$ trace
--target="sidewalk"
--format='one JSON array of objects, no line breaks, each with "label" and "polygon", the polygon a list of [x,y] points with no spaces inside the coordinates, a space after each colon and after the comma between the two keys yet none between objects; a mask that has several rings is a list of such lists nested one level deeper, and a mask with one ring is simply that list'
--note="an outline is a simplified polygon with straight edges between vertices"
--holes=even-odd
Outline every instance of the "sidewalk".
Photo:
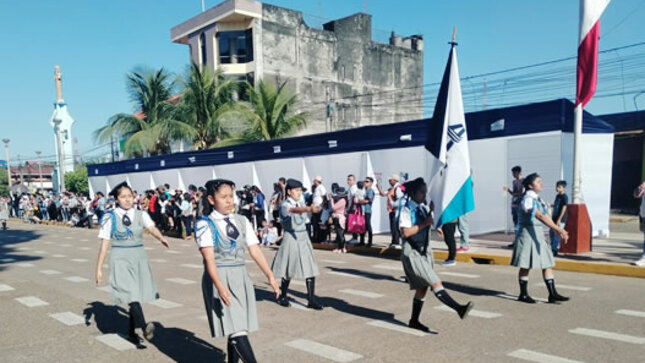
[{"label": "sidewalk", "polygon": [[[639,231],[637,219],[629,218],[614,222],[613,218],[610,227],[611,233],[609,238],[594,238],[592,242],[592,252],[581,254],[559,254],[556,258],[556,270],[570,271],[645,278],[645,267],[630,265],[635,261],[640,258],[643,253],[643,233]],[[458,253],[456,260],[462,262],[485,264],[509,264],[513,250],[507,247],[513,240],[513,234],[497,233],[484,234],[470,237],[470,251],[463,253]],[[400,258],[400,250],[388,248],[390,240],[389,235],[374,235],[372,248],[352,246],[348,248],[354,253],[375,255],[392,258]],[[447,245],[433,232],[431,243],[436,261],[441,261],[447,258]],[[328,249],[334,249],[336,244],[315,244],[315,248]],[[346,238],[351,239],[351,235],[346,233]]]}]

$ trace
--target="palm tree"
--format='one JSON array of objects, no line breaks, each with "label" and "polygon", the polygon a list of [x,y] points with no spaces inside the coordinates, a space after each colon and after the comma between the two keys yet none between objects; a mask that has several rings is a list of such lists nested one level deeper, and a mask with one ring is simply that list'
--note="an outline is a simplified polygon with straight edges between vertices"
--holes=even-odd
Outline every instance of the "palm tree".
[{"label": "palm tree", "polygon": [[94,132],[94,139],[99,142],[109,142],[115,134],[126,138],[125,151],[127,156],[139,156],[146,153],[157,155],[170,152],[170,144],[175,141],[191,138],[195,132],[190,126],[176,118],[176,110],[173,102],[178,97],[171,95],[174,86],[174,82],[170,80],[170,75],[162,68],[156,71],[146,72],[134,71],[127,75],[126,86],[131,99],[135,104],[139,111],[134,114],[120,113],[109,118],[107,125]]},{"label": "palm tree", "polygon": [[237,83],[231,80],[226,80],[219,68],[214,74],[207,68],[200,70],[198,64],[192,63],[189,71],[183,82],[185,90],[182,97],[182,101],[179,106],[179,112],[181,116],[193,129],[193,147],[197,149],[205,149],[230,136],[224,127],[225,119],[236,107],[233,96],[237,90]]},{"label": "palm tree", "polygon": [[271,84],[260,80],[255,88],[247,83],[248,101],[240,101],[240,109],[236,111],[246,123],[245,130],[236,136],[218,143],[218,145],[225,145],[244,142],[276,139],[292,135],[306,125],[306,120],[309,115],[305,112],[296,112],[297,95],[286,88],[286,81],[276,87]]}]

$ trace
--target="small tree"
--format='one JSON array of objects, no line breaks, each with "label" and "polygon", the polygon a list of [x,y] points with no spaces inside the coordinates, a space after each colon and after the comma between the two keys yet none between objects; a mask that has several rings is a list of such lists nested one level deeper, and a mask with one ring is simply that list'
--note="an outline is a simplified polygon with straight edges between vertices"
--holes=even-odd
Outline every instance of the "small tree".
[{"label": "small tree", "polygon": [[80,167],[71,172],[65,173],[65,189],[71,192],[78,193],[89,194],[87,167]]},{"label": "small tree", "polygon": [[9,194],[9,187],[7,181],[7,169],[5,168],[0,168],[0,196],[8,196]]}]

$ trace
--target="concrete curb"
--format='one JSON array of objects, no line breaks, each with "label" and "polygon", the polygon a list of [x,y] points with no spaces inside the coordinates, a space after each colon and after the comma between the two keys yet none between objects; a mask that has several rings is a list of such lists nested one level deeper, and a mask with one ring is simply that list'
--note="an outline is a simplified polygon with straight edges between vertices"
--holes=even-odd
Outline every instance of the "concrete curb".
[{"label": "concrete curb", "polygon": [[[636,266],[620,263],[593,262],[587,261],[574,261],[556,257],[555,259],[556,263],[555,270],[621,276],[630,277],[645,278],[645,267]],[[456,254],[456,261],[470,263],[504,265],[510,265],[511,256],[480,253],[472,253],[466,252]],[[402,250],[384,247],[359,247],[355,246],[351,248],[351,253],[366,255],[370,255],[395,259],[399,259]],[[337,245],[331,244],[327,244],[313,243],[315,249],[331,250],[335,249]],[[448,251],[433,251],[435,260],[445,260],[448,255]]]}]

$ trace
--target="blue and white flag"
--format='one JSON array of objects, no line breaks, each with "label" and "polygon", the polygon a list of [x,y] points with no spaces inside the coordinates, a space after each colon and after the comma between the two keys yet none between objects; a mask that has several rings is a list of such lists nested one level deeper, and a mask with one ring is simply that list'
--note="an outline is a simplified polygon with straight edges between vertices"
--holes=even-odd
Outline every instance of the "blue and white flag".
[{"label": "blue and white flag", "polygon": [[429,130],[428,138],[425,147],[430,153],[430,165],[429,198],[433,201],[436,228],[474,210],[474,201],[466,125],[457,61],[455,43],[453,42],[439,92]]}]

